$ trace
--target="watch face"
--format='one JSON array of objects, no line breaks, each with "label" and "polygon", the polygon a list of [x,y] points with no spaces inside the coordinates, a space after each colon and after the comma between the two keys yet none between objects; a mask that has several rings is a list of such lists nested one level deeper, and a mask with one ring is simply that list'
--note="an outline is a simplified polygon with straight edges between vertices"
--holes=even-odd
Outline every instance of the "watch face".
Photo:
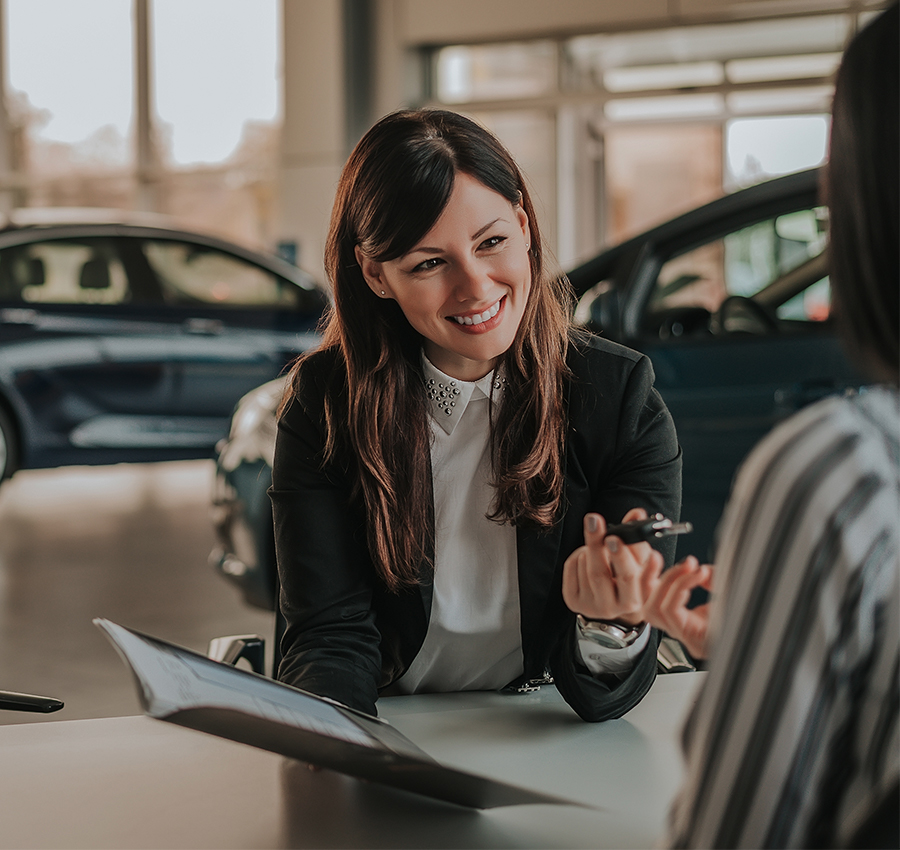
[{"label": "watch face", "polygon": [[628,645],[625,641],[613,635],[601,630],[593,629],[584,633],[585,637],[597,644],[608,648],[617,649],[623,648]]},{"label": "watch face", "polygon": [[582,637],[602,646],[613,649],[619,649],[627,647],[633,641],[633,636],[617,625],[595,621],[588,621],[583,619],[579,621],[579,627]]}]

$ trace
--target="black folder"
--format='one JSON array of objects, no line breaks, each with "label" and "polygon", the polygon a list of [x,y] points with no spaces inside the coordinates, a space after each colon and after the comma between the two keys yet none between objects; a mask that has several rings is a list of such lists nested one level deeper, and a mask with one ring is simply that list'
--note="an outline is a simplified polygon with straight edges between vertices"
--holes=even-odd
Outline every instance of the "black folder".
[{"label": "black folder", "polygon": [[142,708],[148,716],[287,756],[352,776],[463,806],[480,809],[519,804],[549,804],[580,805],[575,802],[444,766],[434,760],[387,722],[266,677],[213,660],[192,651],[100,618],[92,621],[104,631],[135,676]]}]

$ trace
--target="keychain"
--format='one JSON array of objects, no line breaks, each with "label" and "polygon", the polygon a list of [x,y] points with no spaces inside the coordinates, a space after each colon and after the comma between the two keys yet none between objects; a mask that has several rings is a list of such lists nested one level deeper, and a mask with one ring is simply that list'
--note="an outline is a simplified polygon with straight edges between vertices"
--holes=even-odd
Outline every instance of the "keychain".
[{"label": "keychain", "polygon": [[657,539],[674,535],[689,533],[693,530],[692,524],[688,522],[675,523],[660,513],[656,513],[645,519],[610,525],[607,530],[607,536],[614,535],[620,538],[624,543],[629,544]]}]

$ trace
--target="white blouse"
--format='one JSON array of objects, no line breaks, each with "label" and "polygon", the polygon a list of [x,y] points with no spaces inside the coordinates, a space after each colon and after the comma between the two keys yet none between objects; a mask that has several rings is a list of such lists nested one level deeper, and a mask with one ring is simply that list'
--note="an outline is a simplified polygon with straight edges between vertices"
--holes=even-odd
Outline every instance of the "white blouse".
[{"label": "white blouse", "polygon": [[[486,519],[494,498],[489,442],[491,397],[498,403],[505,382],[493,372],[476,382],[466,382],[447,376],[432,365],[423,355],[422,362],[431,408],[431,452],[435,522],[435,567],[431,614],[424,644],[397,686],[402,693],[441,692],[500,689],[524,672],[521,634],[515,527]],[[646,644],[650,629],[646,629],[633,646],[619,651],[591,645],[589,654],[578,659],[594,673],[627,672]]]}]

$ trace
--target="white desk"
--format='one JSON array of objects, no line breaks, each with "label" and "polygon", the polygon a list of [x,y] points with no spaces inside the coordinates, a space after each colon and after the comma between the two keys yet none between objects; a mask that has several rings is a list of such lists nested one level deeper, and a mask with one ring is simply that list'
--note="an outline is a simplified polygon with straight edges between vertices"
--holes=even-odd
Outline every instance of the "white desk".
[{"label": "white desk", "polygon": [[0,727],[0,848],[41,848],[514,847],[652,847],[662,833],[669,802],[680,781],[681,767],[677,738],[682,719],[703,674],[672,674],[660,677],[649,694],[625,719],[598,724],[583,724],[550,686],[531,696],[478,693],[389,698],[378,702],[381,714],[436,759],[449,765],[556,794],[599,808],[572,806],[516,806],[477,812],[354,780],[328,771],[313,772],[300,762],[145,717],[50,722]]}]

